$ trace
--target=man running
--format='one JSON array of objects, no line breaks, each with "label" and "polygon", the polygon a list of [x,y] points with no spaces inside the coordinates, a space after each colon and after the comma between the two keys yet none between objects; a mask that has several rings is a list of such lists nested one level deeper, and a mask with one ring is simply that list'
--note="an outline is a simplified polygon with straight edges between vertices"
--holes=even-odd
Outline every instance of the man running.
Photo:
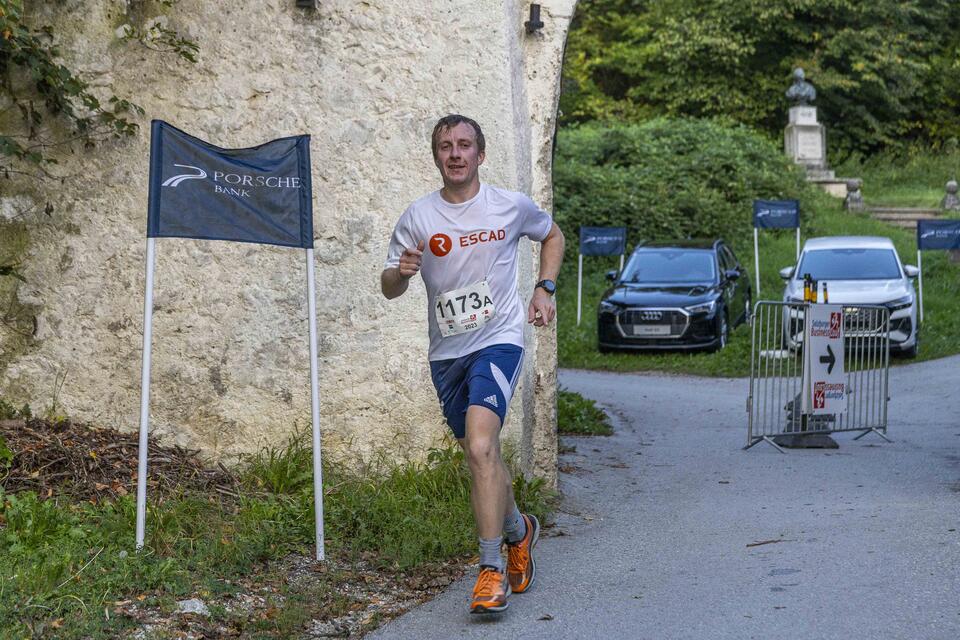
[{"label": "man running", "polygon": [[[499,433],[522,368],[524,315],[517,284],[517,243],[523,235],[541,243],[539,278],[526,314],[527,322],[539,327],[549,324],[556,314],[553,294],[564,251],[564,238],[556,223],[525,195],[480,183],[478,170],[485,157],[485,139],[477,122],[461,115],[448,115],[437,122],[432,135],[433,157],[444,187],[415,201],[401,216],[393,232],[381,281],[383,294],[390,300],[406,292],[411,278],[421,271],[428,298],[429,354],[431,373],[446,421],[464,450],[472,478],[471,500],[479,537],[480,569],[470,608],[473,613],[499,612],[507,608],[509,594],[526,592],[534,582],[537,570],[532,553],[541,529],[535,516],[520,513],[514,500],[511,477],[501,457]],[[505,538],[509,548],[506,564],[500,550]]]}]

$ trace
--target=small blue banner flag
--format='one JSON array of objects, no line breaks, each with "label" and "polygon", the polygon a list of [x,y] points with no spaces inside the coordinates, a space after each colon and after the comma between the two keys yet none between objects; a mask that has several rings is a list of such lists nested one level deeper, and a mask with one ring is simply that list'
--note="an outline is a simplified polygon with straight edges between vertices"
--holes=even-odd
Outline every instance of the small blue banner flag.
[{"label": "small blue banner flag", "polygon": [[160,120],[154,120],[152,124],[147,237],[173,237],[258,243],[305,248],[313,248],[312,199],[309,136],[303,135],[277,139],[252,148],[222,149],[192,136]]},{"label": "small blue banner flag", "polygon": [[620,255],[625,253],[626,241],[626,227],[592,227],[580,226],[580,254],[586,256]]},{"label": "small blue banner flag", "polygon": [[948,220],[918,220],[917,227],[917,250],[960,250],[960,220],[956,219]]},{"label": "small blue banner flag", "polygon": [[795,200],[768,201],[764,200],[753,200],[753,226],[760,229],[783,228],[798,228],[800,224],[799,217],[799,202]]}]

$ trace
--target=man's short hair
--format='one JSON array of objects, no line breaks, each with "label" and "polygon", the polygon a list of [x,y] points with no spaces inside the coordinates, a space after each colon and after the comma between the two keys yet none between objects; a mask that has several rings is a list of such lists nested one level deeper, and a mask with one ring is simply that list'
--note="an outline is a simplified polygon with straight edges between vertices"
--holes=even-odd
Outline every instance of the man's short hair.
[{"label": "man's short hair", "polygon": [[468,117],[457,114],[450,114],[439,119],[434,128],[432,135],[432,151],[435,161],[438,153],[439,139],[442,132],[456,126],[461,123],[465,123],[471,126],[474,130],[479,153],[485,153],[485,138],[478,123],[474,120]]}]

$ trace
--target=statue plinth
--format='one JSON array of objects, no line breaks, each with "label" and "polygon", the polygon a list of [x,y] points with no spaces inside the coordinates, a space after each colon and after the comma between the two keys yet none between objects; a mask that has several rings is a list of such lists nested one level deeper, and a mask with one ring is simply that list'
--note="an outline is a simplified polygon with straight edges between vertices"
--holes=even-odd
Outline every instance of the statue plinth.
[{"label": "statue plinth", "polygon": [[817,107],[802,105],[789,108],[789,122],[784,132],[784,142],[786,155],[796,163],[804,166],[807,170],[808,177],[817,180],[829,180],[834,178],[834,172],[827,168],[825,127],[817,121]]}]

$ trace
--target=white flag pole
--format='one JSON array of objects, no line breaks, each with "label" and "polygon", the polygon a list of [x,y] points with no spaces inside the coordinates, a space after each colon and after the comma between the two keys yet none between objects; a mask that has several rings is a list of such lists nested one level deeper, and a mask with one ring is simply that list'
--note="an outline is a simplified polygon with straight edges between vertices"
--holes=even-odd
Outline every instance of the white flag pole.
[{"label": "white flag pole", "polygon": [[578,284],[577,307],[577,326],[579,326],[581,322],[581,309],[582,287],[582,273],[583,255],[579,253],[578,268]]},{"label": "white flag pole", "polygon": [[150,380],[152,337],[153,288],[155,253],[155,238],[147,238],[146,267],[142,361],[140,429],[138,451],[139,455],[136,518],[136,550],[140,551],[144,547],[145,531],[149,419]]},{"label": "white flag pole", "polygon": [[760,298],[760,270],[759,265],[758,242],[758,231],[756,227],[754,229],[754,249],[755,263],[756,285],[756,290],[754,299],[759,300]]},{"label": "white flag pole", "polygon": [[918,249],[917,255],[918,261],[919,294],[920,302],[920,319],[921,325],[923,322],[923,298],[922,275],[922,251]]},{"label": "white flag pole", "polygon": [[310,371],[312,414],[313,465],[314,485],[315,519],[316,554],[317,561],[325,560],[324,546],[323,505],[322,473],[319,403],[317,351],[316,310],[315,282],[313,248],[306,248],[309,326],[310,364]]},{"label": "white flag pole", "polygon": [[619,268],[618,276],[622,276],[623,269],[624,265],[624,253],[621,253],[620,258],[620,270]]},{"label": "white flag pole", "polygon": [[796,259],[799,260],[800,254],[800,230],[799,225],[796,229]]}]

